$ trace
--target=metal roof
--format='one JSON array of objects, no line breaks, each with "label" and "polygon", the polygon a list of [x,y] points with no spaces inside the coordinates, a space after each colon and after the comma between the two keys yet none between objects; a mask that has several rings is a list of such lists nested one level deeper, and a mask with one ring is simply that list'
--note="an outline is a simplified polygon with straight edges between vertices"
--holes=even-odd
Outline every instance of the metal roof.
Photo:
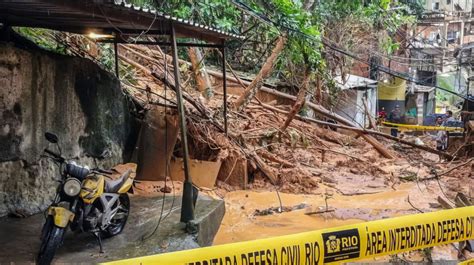
[{"label": "metal roof", "polygon": [[334,77],[334,82],[335,80],[337,87],[338,85],[341,89],[341,90],[357,88],[373,88],[377,82],[378,81],[367,78],[355,75],[350,74],[346,74],[344,81],[341,75]]},{"label": "metal roof", "polygon": [[122,0],[0,0],[0,22],[13,26],[19,26],[45,28],[82,34],[93,32],[98,33],[110,33],[114,32],[124,37],[142,35],[169,35],[171,31],[171,25],[174,25],[178,37],[194,38],[211,42],[219,43],[226,39],[243,37],[238,35],[190,21],[174,17],[163,13],[157,10],[149,9],[131,5]]}]

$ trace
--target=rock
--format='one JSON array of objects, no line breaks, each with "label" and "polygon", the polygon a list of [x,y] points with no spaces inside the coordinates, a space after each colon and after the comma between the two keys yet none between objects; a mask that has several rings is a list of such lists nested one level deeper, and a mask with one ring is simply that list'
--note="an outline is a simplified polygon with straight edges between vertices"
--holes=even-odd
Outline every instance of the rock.
[{"label": "rock", "polygon": [[165,186],[159,190],[162,192],[165,193],[171,193],[172,190],[171,187],[167,186]]},{"label": "rock", "polygon": [[358,169],[354,168],[350,168],[349,171],[354,174],[359,174],[360,173]]},{"label": "rock", "polygon": [[24,215],[30,215],[44,210],[50,203],[55,193],[59,171],[55,164],[41,156],[45,147],[55,150],[44,138],[44,133],[48,131],[56,133],[59,137],[63,155],[76,161],[94,167],[92,156],[99,156],[105,149],[111,153],[110,158],[98,160],[99,166],[108,167],[130,159],[134,144],[134,139],[137,131],[128,110],[127,102],[120,88],[119,81],[111,74],[103,70],[91,61],[86,59],[55,54],[36,48],[18,48],[13,43],[0,43],[0,198],[0,216],[20,212]]}]

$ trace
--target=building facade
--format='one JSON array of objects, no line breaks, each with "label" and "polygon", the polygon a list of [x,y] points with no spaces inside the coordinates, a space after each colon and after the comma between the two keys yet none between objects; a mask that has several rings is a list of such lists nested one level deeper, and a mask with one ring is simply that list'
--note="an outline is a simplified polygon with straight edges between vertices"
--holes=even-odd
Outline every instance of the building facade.
[{"label": "building facade", "polygon": [[406,102],[410,103],[405,107],[412,112],[416,109],[417,123],[421,124],[426,117],[436,112],[436,105],[455,105],[461,99],[439,90],[434,91],[429,88],[437,86],[462,94],[468,93],[468,86],[467,81],[472,71],[470,63],[471,53],[470,46],[474,47],[474,33],[473,0],[420,0],[424,10],[421,17],[411,31],[407,32],[407,36],[410,62],[410,74],[424,85],[412,84],[407,85]]}]

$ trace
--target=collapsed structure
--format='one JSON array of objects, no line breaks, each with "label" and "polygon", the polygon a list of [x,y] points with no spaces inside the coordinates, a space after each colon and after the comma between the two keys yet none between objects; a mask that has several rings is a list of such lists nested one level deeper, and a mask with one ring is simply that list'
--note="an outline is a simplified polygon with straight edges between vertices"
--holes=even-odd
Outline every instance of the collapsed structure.
[{"label": "collapsed structure", "polygon": [[[252,83],[243,79],[225,64],[224,39],[231,37],[238,37],[187,21],[171,18],[166,15],[106,1],[101,5],[87,1],[83,4],[69,3],[59,7],[68,9],[69,24],[62,24],[62,28],[57,28],[58,22],[64,20],[66,15],[44,14],[53,7],[46,1],[34,1],[29,19],[45,16],[40,26],[77,33],[87,33],[93,38],[54,32],[51,36],[75,53],[93,60],[97,57],[97,41],[115,44],[115,72],[120,81],[122,90],[129,100],[133,115],[142,125],[131,160],[138,164],[137,178],[145,188],[146,181],[165,181],[165,187],[151,187],[150,192],[170,192],[166,185],[167,180],[188,182],[184,189],[185,200],[192,201],[196,193],[189,180],[202,191],[224,193],[238,189],[275,190],[297,194],[323,194],[327,200],[335,193],[344,196],[371,194],[396,189],[400,183],[441,181],[442,194],[440,202],[445,208],[454,206],[446,198],[459,198],[458,193],[472,195],[472,159],[459,163],[454,159],[459,157],[458,153],[449,154],[435,149],[432,138],[428,135],[420,136],[407,134],[401,139],[378,130],[373,120],[375,111],[374,80],[349,83],[341,80],[349,102],[341,102],[341,112],[329,110],[323,103],[303,100],[303,104],[314,112],[313,117],[291,113],[298,97],[277,90],[266,83],[241,111],[232,108],[232,103],[238,100]],[[191,46],[220,50],[224,67],[221,71],[204,69],[199,51],[192,47],[189,51],[190,62],[177,59],[177,46]],[[10,25],[32,26],[36,21],[23,22],[22,10],[29,4],[12,1],[16,6],[0,4],[0,8]],[[393,86],[404,87],[404,80],[395,79],[393,84],[378,86],[379,98],[385,88],[387,104],[396,105],[400,98]],[[181,34],[215,43],[177,43],[175,37]],[[91,32],[74,24],[85,20],[90,27],[102,27],[102,31]],[[431,91],[419,90],[422,99],[431,100]],[[134,26],[127,19],[121,20],[124,12],[133,14]],[[181,220],[188,221],[192,219],[192,210],[187,209]],[[83,14],[96,11],[101,15],[91,17]],[[172,35],[171,39],[156,38],[156,35]],[[417,198],[408,199],[408,203],[416,202]],[[368,105],[361,109],[353,105]],[[439,163],[440,158],[451,162]],[[470,200],[460,200],[466,205]],[[160,26],[147,28],[155,23]],[[142,38],[130,39],[130,35]],[[358,122],[351,120],[353,114]]]}]

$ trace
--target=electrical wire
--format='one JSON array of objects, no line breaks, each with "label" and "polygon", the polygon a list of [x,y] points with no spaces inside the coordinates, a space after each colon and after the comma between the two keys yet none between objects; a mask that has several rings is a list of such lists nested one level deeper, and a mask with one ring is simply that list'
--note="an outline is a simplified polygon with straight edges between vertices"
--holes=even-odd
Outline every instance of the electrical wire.
[{"label": "electrical wire", "polygon": [[[161,224],[162,220],[166,219],[171,213],[173,209],[176,197],[174,184],[172,178],[171,180],[173,192],[173,197],[171,205],[168,213],[164,216],[163,216],[166,197],[167,178],[170,176],[170,164],[168,158],[169,157],[168,150],[168,123],[166,118],[167,114],[167,105],[165,105],[164,117],[165,121],[165,161],[166,159],[165,166],[165,176],[163,192],[162,199],[162,203],[161,207],[160,216],[156,225],[151,234],[147,236],[142,238],[142,241],[146,240],[152,237],[158,230]],[[164,57],[164,73],[165,71],[164,80],[164,97],[167,101],[167,92],[168,88],[167,81],[168,71],[167,66],[168,64],[166,60],[166,53],[163,53]]]},{"label": "electrical wire", "polygon": [[[273,21],[265,15],[259,13],[244,3],[239,0],[231,0],[239,8],[246,12],[250,12],[252,16],[261,19],[267,23],[271,22],[272,25],[278,29],[281,28],[285,29],[286,31],[293,32],[311,40],[321,42],[324,46],[328,48],[344,55],[352,58],[365,64],[370,66],[371,63],[355,55],[336,46],[331,44],[329,40],[323,36],[319,39],[302,32],[297,29],[282,25],[278,23]],[[465,100],[474,102],[473,100],[465,96],[445,88],[438,86],[434,86],[420,81],[409,76],[409,74],[395,71],[383,65],[375,64],[376,68],[380,71],[395,77],[420,85],[428,86],[440,90],[450,93],[461,98]]]}]

